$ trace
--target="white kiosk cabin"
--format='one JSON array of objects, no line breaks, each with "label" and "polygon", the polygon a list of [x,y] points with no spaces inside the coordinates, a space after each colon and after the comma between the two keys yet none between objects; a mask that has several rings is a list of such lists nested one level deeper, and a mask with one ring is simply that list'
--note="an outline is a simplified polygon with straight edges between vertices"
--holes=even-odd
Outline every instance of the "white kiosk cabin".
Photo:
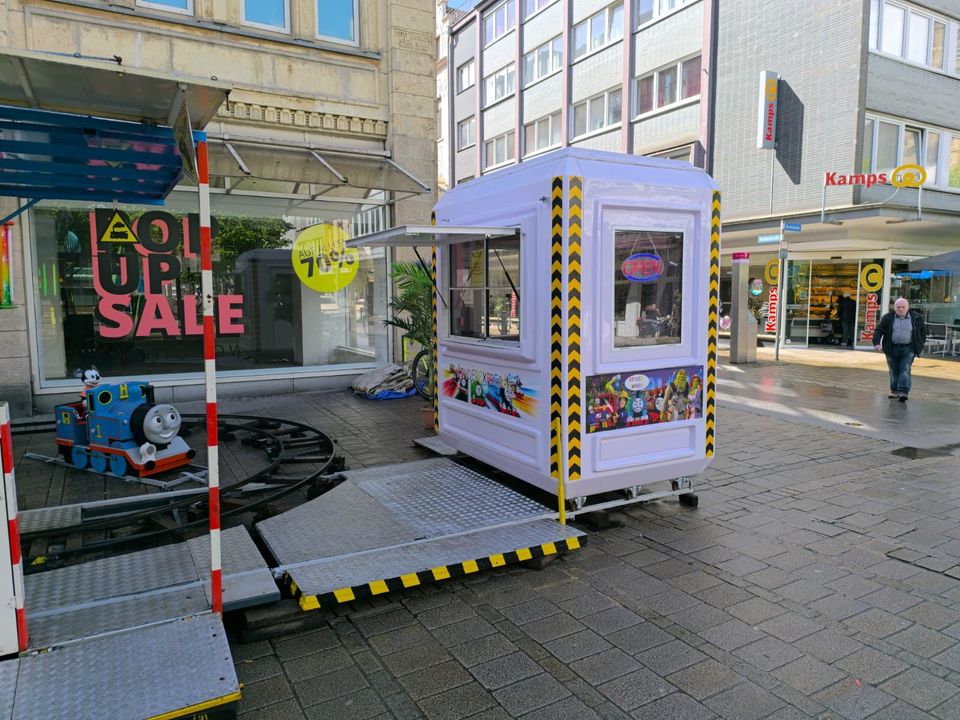
[{"label": "white kiosk cabin", "polygon": [[[352,240],[348,245],[433,245],[436,285],[437,431],[443,442],[516,477],[584,507],[585,498],[622,490],[632,500],[676,494],[689,503],[696,503],[688,477],[705,469],[714,451],[714,400],[719,260],[719,192],[708,174],[684,162],[570,148],[559,150],[460,185],[445,194],[436,207],[434,227],[402,227]],[[645,489],[660,480],[672,483],[661,491]]]}]

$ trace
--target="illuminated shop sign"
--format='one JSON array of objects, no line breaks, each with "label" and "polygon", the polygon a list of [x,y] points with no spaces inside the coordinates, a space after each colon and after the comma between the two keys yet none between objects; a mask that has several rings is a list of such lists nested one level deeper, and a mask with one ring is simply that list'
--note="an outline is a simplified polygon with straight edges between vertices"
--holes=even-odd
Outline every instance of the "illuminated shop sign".
[{"label": "illuminated shop sign", "polygon": [[909,164],[904,164],[894,169],[890,174],[884,173],[873,173],[843,174],[836,172],[826,172],[824,178],[824,186],[864,186],[868,188],[874,185],[890,183],[895,187],[906,187],[919,188],[927,179],[926,170],[921,166]]},{"label": "illuminated shop sign", "polygon": [[[180,280],[184,261],[194,259],[199,263],[199,216],[192,214],[180,219],[164,211],[147,211],[132,222],[127,214],[117,210],[99,209],[90,213],[91,251],[93,259],[93,285],[99,297],[95,312],[98,321],[98,335],[109,340],[131,336],[145,337],[155,333],[168,337],[204,334],[200,317],[201,301],[197,294],[184,293],[175,312],[170,302],[175,294],[168,289]],[[244,334],[242,295],[220,295],[215,298],[216,331],[222,335]],[[215,236],[218,224],[212,219],[211,234]]]},{"label": "illuminated shop sign", "polygon": [[778,73],[771,71],[764,71],[760,74],[757,149],[775,149],[776,128],[778,109],[778,93],[779,77]]},{"label": "illuminated shop sign", "polygon": [[646,283],[656,281],[660,276],[663,270],[661,257],[651,253],[636,253],[625,259],[621,265],[621,271],[624,277],[631,282]]}]

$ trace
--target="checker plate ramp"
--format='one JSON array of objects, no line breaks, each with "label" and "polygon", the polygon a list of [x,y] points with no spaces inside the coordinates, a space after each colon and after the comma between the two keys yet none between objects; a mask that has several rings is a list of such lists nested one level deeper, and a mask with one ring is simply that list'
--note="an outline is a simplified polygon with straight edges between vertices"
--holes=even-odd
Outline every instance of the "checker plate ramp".
[{"label": "checker plate ramp", "polygon": [[290,511],[258,523],[257,528],[287,578],[303,609],[307,610],[400,589],[515,562],[577,549],[584,543],[584,533],[556,522],[553,510],[445,457],[349,471],[347,480],[325,494]]},{"label": "checker plate ramp", "polygon": [[[31,648],[40,648],[74,639],[203,612],[209,608],[209,538],[205,536],[190,541],[97,560],[91,562],[27,576],[25,589],[30,608]],[[277,601],[281,595],[267,566],[244,526],[222,531],[224,610]]]},{"label": "checker plate ramp", "polygon": [[[3,666],[19,664],[19,674],[12,714],[0,718],[16,720],[140,720],[157,717],[181,717],[224,706],[239,699],[240,691],[224,629],[218,616],[207,614],[138,628],[68,644],[0,664],[0,688],[6,690]],[[6,697],[14,698],[13,692],[0,696],[0,710]]]}]

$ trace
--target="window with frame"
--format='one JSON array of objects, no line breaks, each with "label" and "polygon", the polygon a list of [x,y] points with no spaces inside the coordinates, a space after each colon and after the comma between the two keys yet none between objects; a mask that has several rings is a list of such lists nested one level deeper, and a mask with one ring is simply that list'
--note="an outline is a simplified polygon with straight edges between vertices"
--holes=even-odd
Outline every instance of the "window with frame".
[{"label": "window with frame", "polygon": [[700,95],[701,89],[701,56],[696,56],[658,70],[638,79],[636,91],[637,104],[636,115],[642,115]]},{"label": "window with frame", "polygon": [[249,25],[277,31],[286,32],[290,31],[289,0],[243,0],[243,23]]},{"label": "window with frame", "polygon": [[506,0],[483,15],[484,46],[490,45],[515,27],[516,0]]},{"label": "window with frame", "polygon": [[635,18],[636,28],[654,19],[662,16],[694,0],[635,0]]},{"label": "window with frame", "polygon": [[540,118],[524,126],[524,155],[527,156],[555,146],[559,146],[561,142],[561,113],[558,111],[550,115]]},{"label": "window with frame", "polygon": [[684,237],[681,231],[615,230],[614,235],[614,261],[612,271],[614,326],[614,348],[654,345],[680,344],[682,336],[682,294]]},{"label": "window with frame", "polygon": [[927,178],[924,185],[960,189],[960,131],[950,131],[932,128],[908,121],[900,121],[895,119],[867,116],[865,120],[863,150],[860,166],[863,173],[888,173],[901,164],[919,165],[926,170]]},{"label": "window with frame", "polygon": [[487,76],[484,81],[484,105],[488,106],[514,93],[515,89],[515,65],[512,63]]},{"label": "window with frame", "polygon": [[484,145],[484,167],[488,169],[494,167],[504,164],[515,159],[515,131],[511,131],[495,137],[486,141]]},{"label": "window with frame", "polygon": [[[906,3],[887,0],[870,0],[869,49],[900,58],[929,68],[956,73],[960,73],[960,56],[952,67],[948,66],[946,55],[948,38],[953,34],[960,38],[960,24]],[[957,50],[960,54],[960,45]]]},{"label": "window with frame", "polygon": [[471,59],[461,65],[457,69],[457,92],[459,93],[471,87],[475,84],[475,61]]},{"label": "window with frame", "polygon": [[452,336],[483,339],[488,338],[518,342],[520,337],[520,239],[519,234],[451,245],[449,254],[450,260],[449,290],[450,332]]},{"label": "window with frame", "polygon": [[612,126],[621,122],[622,102],[622,92],[621,88],[616,88],[578,103],[572,107],[571,139]]},{"label": "window with frame", "polygon": [[462,121],[458,122],[457,127],[457,149],[462,150],[476,144],[476,120],[474,115]]},{"label": "window with frame", "polygon": [[352,44],[357,44],[358,0],[316,0],[317,37],[325,39]]},{"label": "window with frame", "polygon": [[137,0],[137,6],[174,12],[187,15],[193,15],[193,0]]},{"label": "window with frame", "polygon": [[523,0],[523,17],[527,18],[556,1],[554,0]]},{"label": "window with frame", "polygon": [[624,11],[623,2],[617,2],[574,26],[571,34],[572,44],[571,52],[574,60],[586,54],[597,50],[623,38]]},{"label": "window with frame", "polygon": [[562,36],[559,36],[524,55],[523,62],[523,83],[526,87],[561,69],[563,61],[562,57],[563,43]]}]

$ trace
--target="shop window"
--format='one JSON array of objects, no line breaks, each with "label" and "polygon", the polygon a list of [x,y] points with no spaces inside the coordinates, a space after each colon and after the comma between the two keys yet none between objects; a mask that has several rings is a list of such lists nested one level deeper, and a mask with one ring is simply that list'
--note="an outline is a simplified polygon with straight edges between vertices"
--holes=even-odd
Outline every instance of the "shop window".
[{"label": "shop window", "polygon": [[137,0],[137,5],[144,7],[176,12],[182,14],[193,15],[193,0]]},{"label": "shop window", "polygon": [[452,245],[450,251],[449,297],[450,323],[450,334],[459,337],[518,341],[520,336],[520,244],[519,235]]},{"label": "shop window", "polygon": [[475,82],[475,61],[471,59],[458,67],[457,72],[457,93],[461,92],[468,88],[473,86]]},{"label": "shop window", "polygon": [[357,30],[358,8],[357,0],[317,0],[317,34],[320,38],[353,44],[357,44]]},{"label": "shop window", "polygon": [[290,32],[289,0],[243,0],[243,20],[245,24],[272,30]]},{"label": "shop window", "polygon": [[619,230],[614,232],[614,262],[612,270],[612,282],[614,294],[614,347],[618,348],[681,343],[683,257],[684,241],[682,232]]},{"label": "shop window", "polygon": [[[44,204],[30,211],[32,255],[37,282],[34,301],[41,377],[45,385],[74,387],[74,371],[96,365],[105,378],[143,377],[155,380],[203,373],[203,352],[198,219],[195,194],[174,193],[163,209],[121,206],[120,210],[135,233],[132,242],[110,242],[110,219],[95,210]],[[276,215],[242,217],[219,212],[215,195],[212,208],[217,361],[219,371],[259,374],[303,368],[372,365],[387,361],[387,335],[381,320],[387,314],[385,261],[383,250],[294,255],[294,241],[304,233],[322,233],[324,247],[341,247],[356,219],[348,214],[322,220],[282,215],[286,202],[278,203]]]}]

